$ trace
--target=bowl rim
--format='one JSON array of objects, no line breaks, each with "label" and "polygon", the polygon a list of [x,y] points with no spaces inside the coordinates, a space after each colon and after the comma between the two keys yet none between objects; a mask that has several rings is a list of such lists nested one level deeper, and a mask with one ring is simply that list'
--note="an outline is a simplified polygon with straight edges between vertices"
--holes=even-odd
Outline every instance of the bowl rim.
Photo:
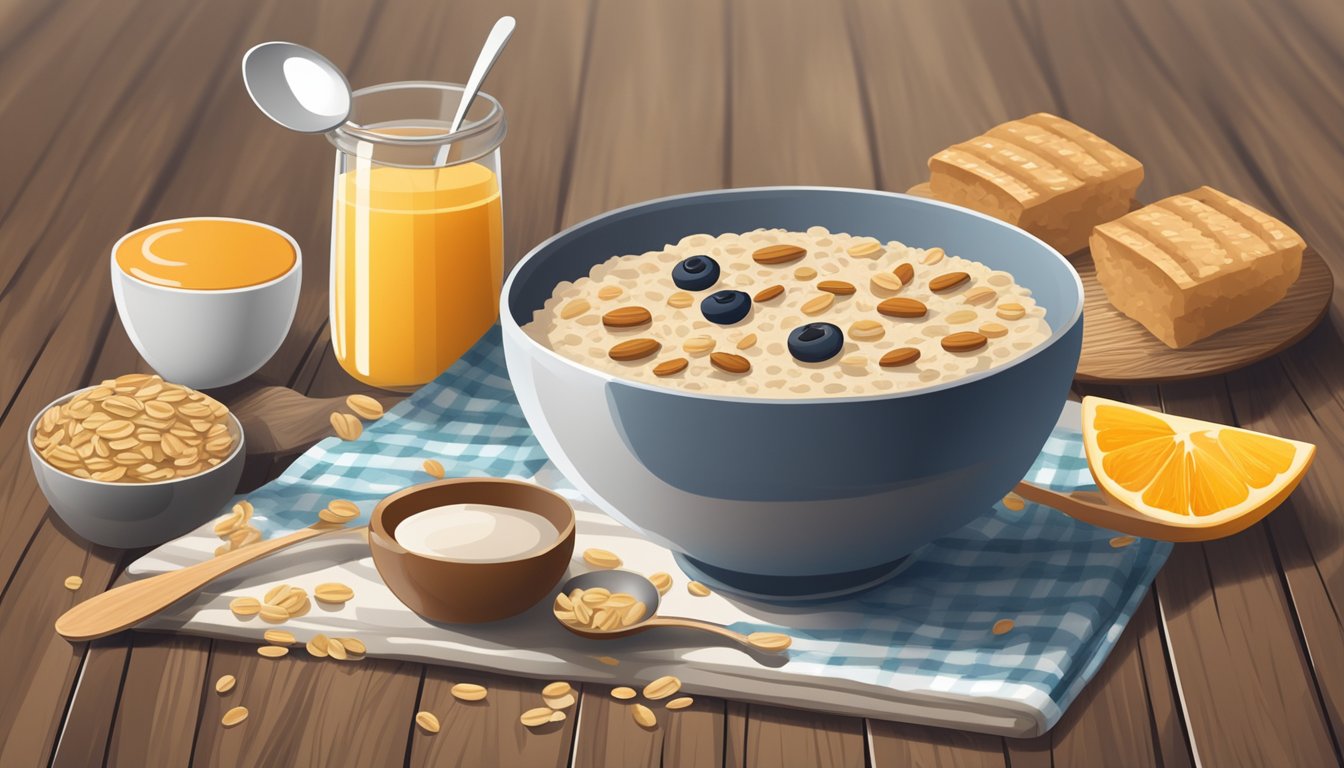
[{"label": "bowl rim", "polygon": [[[110,265],[114,279],[119,275],[139,285],[172,293],[192,295],[223,295],[247,293],[270,287],[301,274],[303,258],[301,247],[293,236],[276,226],[260,221],[238,217],[208,216],[187,216],[146,223],[127,232],[117,239],[110,251]],[[117,262],[117,252],[127,239],[149,228],[190,221],[229,221],[257,226],[280,235],[294,249],[295,259],[290,268],[280,275],[265,282],[233,288],[217,289],[197,289],[163,285],[146,281],[123,270]]]},{"label": "bowl rim", "polygon": [[[370,513],[368,526],[371,543],[376,540],[378,545],[390,554],[447,565],[474,567],[496,567],[514,565],[545,557],[575,537],[577,516],[572,503],[562,495],[537,483],[512,478],[478,477],[466,477],[446,478],[420,483],[400,489],[380,499]],[[566,524],[552,543],[544,548],[522,557],[501,560],[483,561],[462,560],[444,557],[434,557],[409,551],[397,542],[392,532],[388,530],[383,520],[385,510],[394,502],[421,492],[427,488],[469,484],[474,483],[522,486],[545,493],[560,501],[568,512]],[[529,513],[544,517],[530,509],[524,509]]]},{"label": "bowl rim", "polygon": [[[974,210],[936,200],[902,193],[846,187],[799,185],[784,185],[718,189],[667,196],[643,201],[606,211],[570,226],[543,241],[531,249],[511,270],[502,287],[500,321],[509,335],[516,333],[548,359],[597,377],[609,384],[618,384],[647,392],[717,402],[787,406],[803,406],[827,403],[856,403],[917,397],[968,385],[1008,371],[1043,353],[1074,331],[1082,319],[1085,297],[1080,275],[1064,255],[1036,236],[1016,226]],[[580,364],[539,343],[524,331],[513,315],[509,301],[517,277],[523,267],[555,243],[575,236],[580,231],[603,220],[653,205],[719,195],[757,194],[767,192],[840,192],[892,198],[952,210],[959,214],[981,219],[1025,237],[1039,245],[1048,255],[1053,256],[1072,278],[1076,294],[1075,308],[1071,316],[1042,343],[1006,364],[975,372],[953,380],[898,392],[799,398],[767,398],[737,395],[723,395],[672,388],[624,378]]]},{"label": "bowl rim", "polygon": [[242,456],[245,445],[245,434],[241,422],[230,409],[227,414],[238,435],[238,440],[232,452],[216,465],[202,472],[187,476],[146,483],[124,483],[98,480],[76,476],[51,464],[42,456],[33,443],[39,421],[50,408],[64,403],[82,392],[91,390],[101,385],[94,384],[89,386],[75,390],[55,399],[39,410],[31,421],[26,434],[26,443],[31,456],[36,461],[67,479],[96,487],[135,488],[149,488],[183,483],[205,477],[231,464]]}]

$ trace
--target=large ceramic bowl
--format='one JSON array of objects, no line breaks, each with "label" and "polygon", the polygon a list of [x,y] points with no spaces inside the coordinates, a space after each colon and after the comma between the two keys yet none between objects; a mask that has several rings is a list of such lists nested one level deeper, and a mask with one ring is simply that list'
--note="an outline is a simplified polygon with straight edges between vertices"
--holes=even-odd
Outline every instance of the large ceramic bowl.
[{"label": "large ceramic bowl", "polygon": [[[666,198],[615,210],[572,227],[538,246],[519,263],[504,286],[502,324],[508,370],[522,408],[546,453],[585,494],[614,518],[681,554],[683,567],[731,589],[782,596],[833,593],[880,581],[916,549],[982,515],[1023,477],[1046,439],[1067,395],[1081,347],[1083,290],[1077,273],[1060,254],[1033,236],[1004,222],[955,206],[900,194],[846,189],[789,187],[716,191]],[[1007,364],[948,383],[892,394],[783,400],[706,395],[624,380],[573,362],[535,342],[522,329],[560,281],[577,279],[609,256],[655,250],[690,234],[736,232],[777,227],[800,231],[815,226],[923,247],[934,247],[1011,272],[1045,309],[1052,334],[1044,344]]]}]

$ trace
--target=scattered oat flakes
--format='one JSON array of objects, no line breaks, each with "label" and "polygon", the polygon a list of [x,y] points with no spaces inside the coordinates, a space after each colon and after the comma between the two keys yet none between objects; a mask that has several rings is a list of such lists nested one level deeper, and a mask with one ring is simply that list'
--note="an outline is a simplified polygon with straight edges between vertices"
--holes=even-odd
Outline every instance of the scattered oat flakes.
[{"label": "scattered oat flakes", "polygon": [[353,589],[344,584],[335,582],[319,583],[314,589],[313,596],[320,602],[331,604],[342,604],[352,599],[354,595]]},{"label": "scattered oat flakes", "polygon": [[279,658],[287,655],[289,651],[288,647],[272,645],[258,646],[257,651],[259,655],[269,658]]},{"label": "scattered oat flakes", "polygon": [[422,464],[424,471],[431,476],[438,479],[442,479],[445,475],[445,469],[442,463],[434,459],[426,459]]},{"label": "scattered oat flakes", "polygon": [[551,722],[551,718],[554,713],[552,709],[545,707],[538,707],[526,711],[521,714],[520,720],[523,725],[529,727],[536,727]]},{"label": "scattered oat flakes", "polygon": [[582,556],[585,562],[597,568],[609,569],[620,568],[623,562],[618,556],[611,552],[603,549],[593,548],[589,548],[584,551]]},{"label": "scattered oat flakes", "polygon": [[672,578],[667,572],[657,572],[649,576],[649,580],[655,587],[660,595],[665,595],[670,589],[672,585]]},{"label": "scattered oat flakes", "polygon": [[363,428],[362,424],[357,417],[352,414],[337,411],[332,413],[329,420],[337,436],[346,441],[355,441],[361,436]]},{"label": "scattered oat flakes", "polygon": [[1014,512],[1023,510],[1025,506],[1025,502],[1021,497],[1014,493],[1010,493],[1003,498],[1003,503],[1006,509]]},{"label": "scattered oat flakes", "polygon": [[227,674],[222,676],[216,681],[215,690],[220,694],[225,694],[234,688],[237,679],[232,675]]},{"label": "scattered oat flakes", "polygon": [[458,700],[467,701],[479,701],[485,699],[488,694],[487,689],[483,686],[477,684],[465,683],[459,683],[452,686],[450,690],[452,696]]},{"label": "scattered oat flakes", "polygon": [[283,630],[276,630],[272,629],[265,632],[263,638],[269,643],[273,645],[293,645],[296,641],[295,636],[290,632]]},{"label": "scattered oat flakes", "polygon": [[312,656],[320,658],[324,658],[328,656],[329,639],[323,634],[317,634],[307,642],[306,647],[307,652]]},{"label": "scattered oat flakes", "polygon": [[549,684],[544,687],[542,691],[543,697],[559,697],[571,693],[572,687],[569,683],[562,681],[557,681]]},{"label": "scattered oat flakes", "polygon": [[995,622],[992,628],[992,633],[995,635],[1002,635],[1011,631],[1015,627],[1015,623],[1013,620],[1004,618]]},{"label": "scattered oat flakes", "polygon": [[617,659],[610,656],[595,656],[594,659],[603,664],[609,666],[618,666],[621,662]]},{"label": "scattered oat flakes", "polygon": [[612,689],[611,694],[613,697],[619,700],[629,700],[635,698],[637,692],[632,688],[625,686],[621,686]]},{"label": "scattered oat flakes", "polygon": [[239,597],[230,601],[229,606],[234,615],[240,618],[244,618],[254,616],[258,614],[262,605],[256,598],[248,597]]},{"label": "scattered oat flakes", "polygon": [[657,722],[656,717],[650,708],[644,705],[638,703],[633,705],[631,709],[633,718],[638,725],[645,728],[652,728],[656,726]]},{"label": "scattered oat flakes", "polygon": [[415,719],[416,724],[424,731],[431,734],[437,734],[440,730],[440,723],[437,717],[433,714],[427,711],[421,711],[416,714]]},{"label": "scattered oat flakes", "polygon": [[248,716],[248,711],[246,707],[240,706],[236,706],[227,711],[222,717],[221,722],[224,727],[232,727],[244,721]]},{"label": "scattered oat flakes", "polygon": [[1126,547],[1134,543],[1137,539],[1132,536],[1125,535],[1112,538],[1109,543],[1112,548],[1121,548]]},{"label": "scattered oat flakes", "polygon": [[670,710],[677,710],[686,708],[691,706],[694,702],[693,698],[682,696],[668,701],[665,707]]},{"label": "scattered oat flakes", "polygon": [[78,590],[83,585],[83,580],[81,576],[73,575],[66,578],[63,583],[66,589],[72,591]]},{"label": "scattered oat flakes", "polygon": [[381,418],[384,414],[383,406],[375,399],[365,394],[352,394],[346,398],[346,404],[356,415],[365,420],[375,420]]},{"label": "scattered oat flakes", "polygon": [[557,710],[553,712],[549,719],[549,722],[553,723],[562,721],[566,719],[566,712]]},{"label": "scattered oat flakes", "polygon": [[680,680],[674,676],[668,675],[659,678],[651,682],[644,687],[643,692],[644,697],[653,700],[659,700],[665,698],[674,694],[680,690],[681,684]]},{"label": "scattered oat flakes", "polygon": [[687,586],[688,591],[692,596],[703,597],[711,595],[711,590],[705,585],[697,581],[690,581]]}]

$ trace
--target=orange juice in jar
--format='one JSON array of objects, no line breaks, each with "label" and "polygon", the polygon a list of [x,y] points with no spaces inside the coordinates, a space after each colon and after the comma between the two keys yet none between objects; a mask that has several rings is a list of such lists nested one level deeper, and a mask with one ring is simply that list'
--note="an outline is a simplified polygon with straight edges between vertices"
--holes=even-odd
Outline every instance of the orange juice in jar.
[{"label": "orange juice in jar", "polygon": [[337,151],[334,191],[330,299],[332,341],[339,363],[357,380],[386,389],[410,390],[433,379],[455,361],[497,321],[502,273],[502,222],[498,148],[506,130],[502,110],[493,98],[480,93],[460,131],[449,135],[446,128],[463,89],[458,85],[416,82],[381,85],[355,92],[350,121],[331,135]]}]

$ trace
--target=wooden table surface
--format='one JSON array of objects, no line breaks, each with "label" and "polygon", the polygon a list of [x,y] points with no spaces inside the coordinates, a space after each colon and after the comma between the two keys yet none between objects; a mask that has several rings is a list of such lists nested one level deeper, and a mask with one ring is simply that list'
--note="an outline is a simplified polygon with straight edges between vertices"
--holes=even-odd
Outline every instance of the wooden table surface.
[{"label": "wooden table surface", "polygon": [[[263,118],[247,99],[240,79],[239,56],[260,40],[290,39],[322,50],[359,86],[400,79],[463,79],[492,20],[504,11],[518,17],[518,32],[487,86],[505,105],[511,129],[504,150],[507,250],[511,260],[561,227],[611,208],[659,195],[726,186],[813,184],[901,190],[922,179],[929,154],[1001,121],[1044,109],[1080,122],[1145,161],[1145,200],[1209,183],[1285,219],[1344,275],[1344,12],[1336,0],[1216,0],[1084,2],[1061,0],[778,1],[522,0],[482,3],[417,0],[0,0],[0,404],[0,576],[0,765],[643,765],[1337,765],[1344,732],[1344,343],[1328,323],[1288,353],[1227,376],[1159,386],[1088,391],[1318,443],[1317,464],[1292,499],[1264,523],[1228,540],[1178,547],[1108,661],[1053,732],[1019,740],[707,699],[647,732],[611,703],[606,687],[585,686],[577,714],[561,730],[528,734],[517,715],[534,704],[537,682],[404,662],[321,663],[299,654],[267,661],[246,644],[131,632],[89,645],[70,645],[53,633],[52,621],[74,602],[104,589],[137,554],[86,545],[50,514],[29,467],[23,435],[31,417],[52,398],[101,378],[144,368],[115,315],[105,263],[110,245],[125,231],[154,220],[201,213],[259,218],[293,233],[307,254],[302,298],[288,341],[251,384],[284,384],[316,396],[357,390],[334,361],[325,326],[331,149],[322,139],[288,133]],[[457,681],[483,681],[492,691],[487,707],[454,706],[447,690]],[[221,728],[222,709],[241,701],[253,712],[243,728]],[[418,709],[439,712],[444,731],[431,737],[411,726]],[[213,680],[229,672],[242,682],[231,700],[214,694]],[[251,467],[252,486],[281,467]],[[74,595],[60,586],[73,573],[85,580]],[[1344,318],[1344,295],[1336,291],[1335,324]]]}]

